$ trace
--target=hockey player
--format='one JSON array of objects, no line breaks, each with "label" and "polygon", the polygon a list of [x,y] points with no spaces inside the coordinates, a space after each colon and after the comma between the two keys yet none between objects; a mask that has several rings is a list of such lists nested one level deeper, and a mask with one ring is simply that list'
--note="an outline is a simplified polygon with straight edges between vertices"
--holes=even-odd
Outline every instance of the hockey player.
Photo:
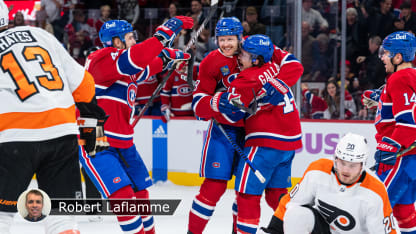
[{"label": "hockey player", "polygon": [[[85,169],[104,198],[117,199],[127,199],[131,198],[148,199],[149,195],[147,189],[152,183],[147,170],[133,142],[134,126],[131,125],[134,119],[137,84],[157,73],[161,72],[163,68],[168,69],[173,63],[188,60],[191,56],[174,49],[164,48],[171,45],[178,32],[184,29],[190,29],[193,25],[193,21],[190,17],[178,16],[170,19],[156,29],[154,36],[139,44],[135,40],[132,26],[124,20],[115,20],[107,21],[102,27],[99,33],[100,38],[105,48],[95,52],[88,57],[86,69],[95,76],[98,104],[110,115],[105,125],[106,129],[105,133],[110,144],[109,149],[99,153],[93,158],[83,154],[80,159]],[[127,233],[143,233],[150,234],[155,232],[153,218],[152,216],[138,214],[134,216],[128,216],[118,215],[117,219],[122,230]]]},{"label": "hockey player", "polygon": [[[261,183],[250,169],[244,160],[240,160],[235,173],[236,177],[235,186],[237,193],[238,218],[237,223],[237,233],[256,233],[260,218],[260,201],[263,191],[266,191],[266,201],[273,210],[277,209],[279,197],[287,192],[287,188],[291,186],[291,166],[296,150],[302,146],[299,113],[295,105],[293,95],[287,85],[282,81],[275,78],[278,73],[278,66],[270,61],[274,51],[274,47],[270,38],[264,35],[251,35],[243,41],[241,51],[238,57],[241,71],[228,89],[233,98],[228,106],[232,107],[235,101],[247,106],[252,103],[256,98],[255,94],[261,92],[264,84],[268,82],[277,90],[276,100],[269,100],[276,105],[259,105],[260,109],[253,115],[246,117],[244,126],[246,135],[245,139],[244,152],[253,164],[263,175],[266,179],[266,183]],[[239,119],[235,114],[226,114],[233,119]]]},{"label": "hockey player", "polygon": [[368,156],[368,148],[366,139],[358,134],[347,133],[337,144],[333,159],[322,158],[311,163],[305,172],[300,182],[293,188],[291,192],[283,197],[267,229],[262,228],[265,233],[282,234],[296,234],[311,233],[315,234],[346,233],[375,234],[392,234],[396,233],[392,210],[386,190],[383,183],[365,169],[365,163]]},{"label": "hockey player", "polygon": [[[80,120],[85,123],[81,125],[81,138],[85,143],[85,148],[91,155],[100,150],[97,146],[105,146],[105,142],[101,141],[97,142],[97,137],[102,137],[105,113],[96,103],[93,77],[69,55],[58,40],[42,29],[25,26],[7,29],[9,12],[4,1],[0,0],[0,65],[2,69],[0,73],[0,226],[0,233],[10,233],[9,229],[16,211],[17,198],[26,189],[35,173],[37,177],[38,186],[52,198],[81,198],[81,182],[78,155],[79,149],[77,135],[79,131],[76,120],[75,107],[80,110]],[[69,216],[52,216],[45,218],[46,234],[71,233],[80,233],[74,220]]]},{"label": "hockey player", "polygon": [[[236,55],[237,55],[243,30],[240,21],[234,17],[226,17],[218,20],[215,30],[215,36],[219,49],[209,53],[200,64],[199,74],[197,79],[193,96],[192,106],[195,113],[198,117],[208,120],[214,118],[219,121],[238,144],[242,144],[244,135],[243,125],[242,121],[234,123],[221,113],[218,108],[213,107],[212,103],[221,99],[215,94],[220,90],[225,90],[230,81],[226,79],[229,75],[239,72]],[[207,132],[207,136],[204,142],[201,161],[200,172],[200,176],[205,178],[201,186],[199,193],[195,198],[189,215],[188,228],[188,233],[195,234],[201,234],[212,215],[217,203],[226,190],[227,185],[227,181],[231,179],[233,173],[234,155],[234,150],[225,137],[214,123],[211,120]],[[236,217],[236,203],[233,206],[233,220],[235,225]]]},{"label": "hockey player", "polygon": [[[184,61],[179,68],[174,71],[165,84],[161,92],[161,100],[162,104],[161,109],[162,115],[162,119],[164,122],[168,122],[172,116],[193,116],[192,103],[192,89],[186,81],[188,65]],[[193,72],[193,80],[196,80],[197,76],[197,68],[199,67],[194,67]]]},{"label": "hockey player", "polygon": [[414,204],[416,200],[416,173],[415,169],[416,161],[416,150],[412,150],[401,157],[396,159],[396,154],[401,150],[408,148],[416,139],[416,129],[415,120],[412,116],[412,108],[414,108],[416,100],[416,72],[411,63],[414,59],[416,50],[416,39],[414,35],[407,32],[399,31],[389,35],[383,40],[382,47],[380,54],[387,73],[392,73],[388,79],[384,88],[381,92],[379,99],[378,108],[375,121],[377,146],[377,150],[375,154],[376,168],[377,174],[384,183],[387,189],[390,201],[393,208],[393,212],[402,233],[416,233],[416,213]]}]

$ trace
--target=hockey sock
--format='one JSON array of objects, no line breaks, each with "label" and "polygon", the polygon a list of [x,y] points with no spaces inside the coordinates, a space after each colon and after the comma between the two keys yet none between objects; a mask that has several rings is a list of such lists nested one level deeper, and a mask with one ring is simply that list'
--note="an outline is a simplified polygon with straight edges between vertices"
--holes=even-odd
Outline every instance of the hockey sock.
[{"label": "hockey sock", "polygon": [[48,234],[79,234],[80,232],[78,229],[78,227],[74,217],[68,216],[50,216],[45,219],[45,224],[44,222],[45,228],[45,233]]},{"label": "hockey sock", "polygon": [[193,202],[191,210],[189,214],[188,229],[191,233],[196,234],[202,234],[203,231],[214,211],[216,204],[219,200],[226,190],[227,184],[227,180],[222,180],[210,179],[206,178],[201,186],[199,193],[195,198]]},{"label": "hockey sock", "polygon": [[[149,214],[141,214],[141,217],[143,222],[144,230],[145,234],[155,234],[154,219],[150,212]],[[144,189],[145,190],[142,190],[135,192],[135,197],[138,199],[146,199],[148,204],[150,205],[150,202],[148,202],[149,197],[149,193],[148,190]]]},{"label": "hockey sock", "polygon": [[233,225],[232,232],[233,234],[237,233],[237,216],[238,212],[237,205],[237,196],[238,192],[236,191],[235,190],[236,196],[236,197],[233,203],[232,208]]},{"label": "hockey sock", "polygon": [[15,213],[7,212],[0,212],[0,233],[9,234],[10,234],[10,227],[13,221],[13,218]]},{"label": "hockey sock", "polygon": [[238,210],[237,227],[237,233],[246,233],[255,234],[260,220],[260,203],[261,195],[254,195],[239,193],[237,197]]},{"label": "hockey sock", "polygon": [[[117,219],[121,228],[123,232],[130,233],[140,234],[144,234],[144,232],[143,223],[141,217],[139,214],[132,216],[117,216]],[[130,199],[135,198],[134,192],[130,185],[122,188],[111,194],[109,198],[112,199]],[[115,204],[115,202],[110,200],[111,205]]]},{"label": "hockey sock", "polygon": [[408,205],[400,204],[396,204],[393,209],[393,213],[396,219],[397,219],[398,225],[402,234],[416,234],[416,213],[414,204],[406,204]]},{"label": "hockey sock", "polygon": [[267,188],[265,192],[265,199],[268,205],[274,210],[276,210],[279,204],[280,198],[284,196],[288,192],[287,188]]}]

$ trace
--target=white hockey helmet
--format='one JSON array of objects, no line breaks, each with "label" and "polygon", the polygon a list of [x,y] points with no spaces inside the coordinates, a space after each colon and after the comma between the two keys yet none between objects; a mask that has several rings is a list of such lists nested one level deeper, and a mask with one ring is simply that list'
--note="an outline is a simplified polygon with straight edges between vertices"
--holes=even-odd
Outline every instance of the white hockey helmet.
[{"label": "white hockey helmet", "polygon": [[355,134],[351,133],[348,133],[340,139],[336,147],[335,152],[335,157],[336,157],[342,160],[350,162],[361,162],[365,163],[367,159],[369,152],[369,151],[366,138],[360,135]]},{"label": "white hockey helmet", "polygon": [[3,0],[0,0],[0,28],[6,26],[8,26],[9,22],[9,16],[8,18],[9,11],[7,6]]}]

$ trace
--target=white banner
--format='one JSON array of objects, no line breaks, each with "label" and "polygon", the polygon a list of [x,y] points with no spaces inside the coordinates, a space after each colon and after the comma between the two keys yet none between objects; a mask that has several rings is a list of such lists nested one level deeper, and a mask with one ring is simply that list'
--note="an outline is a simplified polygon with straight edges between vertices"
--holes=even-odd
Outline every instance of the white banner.
[{"label": "white banner", "polygon": [[[367,165],[370,166],[374,165],[373,155],[375,151],[376,143],[374,136],[376,132],[374,125],[368,122],[346,122],[324,121],[320,122],[312,121],[302,121],[303,146],[302,149],[298,150],[292,165],[292,177],[302,177],[304,171],[310,162],[322,157],[332,157],[337,143],[340,138],[348,132],[359,134],[365,136],[369,142],[370,154]],[[168,156],[168,172],[175,172],[198,173],[199,171],[201,153],[203,142],[206,132],[209,123],[205,121],[173,119],[168,123]],[[152,170],[153,155],[152,152],[152,119],[145,118],[139,121],[135,129],[134,140],[138,150],[142,157],[148,169]]]}]

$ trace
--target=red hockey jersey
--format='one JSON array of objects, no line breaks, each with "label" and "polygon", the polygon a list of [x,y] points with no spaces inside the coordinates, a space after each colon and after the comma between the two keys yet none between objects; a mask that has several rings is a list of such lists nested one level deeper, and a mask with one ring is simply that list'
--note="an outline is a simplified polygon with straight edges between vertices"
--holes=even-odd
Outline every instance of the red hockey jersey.
[{"label": "red hockey jersey", "polygon": [[[166,105],[170,106],[170,109],[175,116],[193,116],[192,103],[193,96],[192,95],[192,90],[187,81],[181,78],[181,74],[175,70],[169,78],[165,84],[160,94],[161,98],[162,105]],[[193,79],[196,80],[198,71],[197,66],[194,66],[193,71]]]},{"label": "red hockey jersey", "polygon": [[[255,115],[249,116],[245,121],[246,140],[245,147],[256,146],[267,147],[282,150],[296,150],[302,146],[301,135],[301,128],[298,109],[295,104],[294,98],[288,86],[283,81],[277,80],[290,91],[284,95],[284,101],[275,106],[257,111]],[[275,63],[268,62],[261,67],[253,67],[246,69],[240,73],[237,77],[231,84],[229,88],[229,92],[233,92],[241,94],[241,100],[247,107],[254,99],[253,88],[255,93],[258,93],[266,82],[277,77],[279,73],[279,66]]]},{"label": "red hockey jersey", "polygon": [[133,145],[133,140],[134,126],[131,125],[134,113],[137,88],[137,84],[145,80],[149,77],[161,71],[163,64],[161,59],[157,57],[163,48],[162,44],[155,38],[151,38],[141,43],[133,46],[127,50],[121,50],[111,47],[104,48],[93,53],[87,58],[86,68],[94,77],[96,85],[96,95],[98,104],[103,108],[109,117],[104,126],[106,135],[111,146],[118,148],[127,148]]},{"label": "red hockey jersey", "polygon": [[243,122],[241,121],[232,124],[220,113],[212,110],[210,104],[211,99],[214,94],[219,91],[225,91],[230,81],[226,79],[232,78],[231,74],[240,72],[237,62],[236,56],[228,57],[221,53],[219,49],[211,52],[204,58],[200,64],[200,68],[198,78],[195,85],[195,89],[193,96],[192,106],[195,113],[198,117],[205,119],[215,118],[218,122],[235,126],[243,127]]},{"label": "red hockey jersey", "polygon": [[[375,126],[377,131],[376,138],[377,142],[381,141],[383,136],[389,137],[401,144],[401,146],[406,148],[416,140],[416,127],[415,120],[412,115],[412,109],[415,105],[416,101],[416,69],[410,68],[400,70],[392,74],[387,81],[385,86],[381,93],[375,120]],[[413,150],[406,154],[416,154],[416,150]]]}]

